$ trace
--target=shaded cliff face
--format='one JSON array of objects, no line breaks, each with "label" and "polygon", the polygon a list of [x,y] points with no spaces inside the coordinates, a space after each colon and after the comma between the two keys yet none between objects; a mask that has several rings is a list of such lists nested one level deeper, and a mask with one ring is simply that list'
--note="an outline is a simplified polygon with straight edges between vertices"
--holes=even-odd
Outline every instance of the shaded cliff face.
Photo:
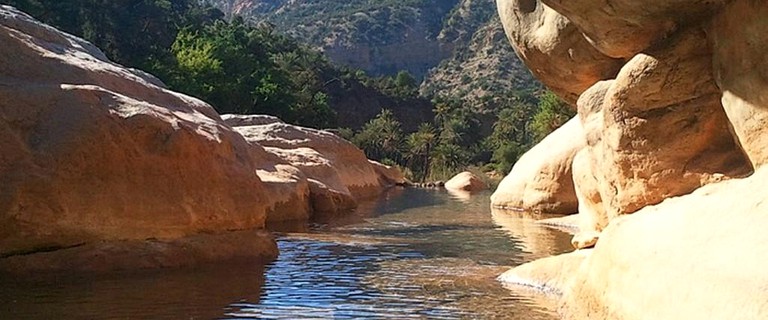
[{"label": "shaded cliff face", "polygon": [[[400,70],[406,70],[420,79],[431,68],[452,54],[458,33],[473,33],[463,31],[441,37],[445,21],[455,13],[459,0],[438,1],[434,0],[392,1],[334,0],[329,1],[295,0],[289,1],[239,0],[209,0],[229,16],[239,15],[254,21],[271,23],[278,29],[323,51],[335,62],[364,70],[372,75],[393,74]],[[485,10],[491,9],[493,5],[485,4]]]}]

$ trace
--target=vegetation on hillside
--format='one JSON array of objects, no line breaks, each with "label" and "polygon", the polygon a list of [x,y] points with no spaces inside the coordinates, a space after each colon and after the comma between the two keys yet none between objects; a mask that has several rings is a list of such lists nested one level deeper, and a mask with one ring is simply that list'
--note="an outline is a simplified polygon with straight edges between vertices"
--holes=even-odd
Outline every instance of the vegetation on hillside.
[{"label": "vegetation on hillside", "polygon": [[[425,100],[420,96],[418,81],[405,70],[391,76],[373,78],[358,70],[335,66],[320,53],[280,33],[270,24],[251,24],[240,18],[224,20],[222,13],[195,0],[72,0],[65,3],[57,0],[2,0],[58,28],[83,37],[103,49],[108,58],[127,66],[139,68],[157,75],[172,89],[199,97],[209,102],[221,113],[256,113],[276,115],[288,122],[311,127],[336,128],[340,119],[351,116],[334,112],[334,104],[364,87],[366,95],[376,94],[393,104],[407,104]],[[573,115],[572,111],[554,95],[532,86],[507,90],[488,88],[491,93],[474,96],[431,93],[434,118],[417,119],[422,125],[403,126],[404,118],[391,111],[388,106],[363,126],[356,128],[339,128],[337,132],[360,146],[371,158],[400,166],[414,180],[441,180],[471,165],[506,173],[523,152]],[[430,0],[393,1],[391,11],[401,6],[425,6]],[[325,4],[326,14],[332,15],[334,6],[345,6],[345,2],[333,1]],[[389,1],[366,1],[367,8],[382,8]],[[482,80],[467,79],[482,86]]]},{"label": "vegetation on hillside", "polygon": [[2,0],[45,22],[90,41],[103,50],[110,59],[124,65],[141,69],[157,75],[172,89],[198,97],[210,103],[221,113],[255,113],[275,115],[288,122],[312,127],[331,128],[337,125],[338,117],[331,102],[341,100],[353,95],[352,88],[369,88],[367,94],[374,92],[395,103],[416,97],[416,85],[408,75],[375,79],[355,70],[333,66],[322,54],[295,40],[279,33],[269,24],[250,25],[239,18],[224,20],[221,12],[196,0],[75,0],[63,2],[56,0]]}]

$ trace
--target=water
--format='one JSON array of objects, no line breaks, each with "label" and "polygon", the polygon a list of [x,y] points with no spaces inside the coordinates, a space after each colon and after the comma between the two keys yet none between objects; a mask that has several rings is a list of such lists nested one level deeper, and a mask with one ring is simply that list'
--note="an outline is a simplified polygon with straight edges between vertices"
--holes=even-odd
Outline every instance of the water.
[{"label": "water", "polygon": [[365,203],[353,214],[336,217],[324,217],[311,224],[272,226],[281,231],[278,238],[281,255],[277,261],[266,266],[242,265],[221,265],[188,270],[146,271],[98,276],[47,276],[19,279],[0,279],[0,319],[360,319],[557,319],[548,300],[526,291],[510,291],[502,287],[494,278],[510,267],[542,257],[569,251],[569,235],[534,224],[533,219],[524,215],[493,212],[489,209],[488,194],[459,199],[442,191],[394,189],[377,200]]}]

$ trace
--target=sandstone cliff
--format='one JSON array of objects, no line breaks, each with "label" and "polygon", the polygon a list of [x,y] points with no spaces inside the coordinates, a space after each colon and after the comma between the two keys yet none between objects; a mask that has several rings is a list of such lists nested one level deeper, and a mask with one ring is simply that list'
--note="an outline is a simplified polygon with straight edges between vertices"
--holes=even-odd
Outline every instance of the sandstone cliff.
[{"label": "sandstone cliff", "polygon": [[[328,133],[283,124],[270,117],[228,117],[229,125],[205,102],[167,90],[152,76],[111,63],[99,49],[80,39],[51,28],[10,7],[1,6],[0,19],[0,81],[0,171],[0,270],[28,270],[37,268],[106,270],[115,268],[177,266],[238,257],[273,258],[277,253],[275,243],[264,229],[266,220],[307,219],[327,199],[325,190],[315,191],[319,186],[346,194],[345,206],[322,207],[333,211],[353,207],[358,198],[375,194],[393,181],[351,144]],[[316,168],[311,161],[290,161],[295,157],[311,157],[323,166]],[[252,246],[236,247],[237,241],[249,241]],[[257,138],[247,134],[258,128]]]},{"label": "sandstone cliff", "polygon": [[[761,204],[767,197],[760,192],[766,134],[763,127],[767,107],[766,54],[768,24],[761,18],[768,14],[768,4],[751,0],[715,1],[677,0],[662,4],[645,1],[621,1],[497,0],[497,4],[508,38],[536,77],[576,107],[585,145],[573,156],[557,158],[569,165],[578,205],[581,232],[572,241],[577,248],[596,246],[593,252],[545,260],[512,271],[506,279],[535,278],[544,286],[551,285],[564,295],[563,313],[569,318],[642,319],[721,318],[758,319],[768,317],[768,310],[760,306],[766,295],[759,290],[767,285],[764,260],[753,258],[764,255],[761,233],[752,229],[768,226],[761,216],[767,212]],[[558,181],[559,176],[539,174],[521,165],[507,179],[522,181],[532,174],[543,180]],[[552,201],[572,198],[573,194],[551,193]],[[547,277],[531,276],[531,270],[542,270]],[[530,157],[545,158],[532,150]]]}]

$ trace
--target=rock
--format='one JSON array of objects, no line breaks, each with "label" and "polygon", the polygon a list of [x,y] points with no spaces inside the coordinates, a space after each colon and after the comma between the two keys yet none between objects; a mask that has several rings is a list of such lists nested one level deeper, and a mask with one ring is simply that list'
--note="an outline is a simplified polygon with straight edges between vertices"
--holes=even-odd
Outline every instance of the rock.
[{"label": "rock", "polygon": [[302,170],[308,177],[320,181],[338,192],[351,194],[355,198],[364,198],[378,195],[382,188],[379,180],[379,176],[362,151],[353,144],[329,132],[281,123],[272,123],[265,125],[235,126],[235,130],[243,135],[248,141],[257,143],[265,147],[267,151],[275,155],[279,158]]},{"label": "rock", "polygon": [[373,160],[369,160],[369,162],[377,173],[379,177],[380,184],[386,186],[396,185],[400,186],[411,185],[411,182],[406,179],[401,171],[396,167],[385,165]]},{"label": "rock", "polygon": [[285,164],[275,164],[271,165],[263,165],[263,167],[257,170],[257,174],[265,186],[265,196],[272,204],[267,210],[267,216],[266,220],[267,226],[284,221],[305,221],[310,219],[314,211],[313,206],[313,199],[311,193],[311,184],[304,173],[299,169],[293,166]]},{"label": "rock", "polygon": [[618,0],[604,0],[600,1],[580,0],[541,0],[546,4],[569,19],[587,38],[593,46],[608,56],[618,58],[630,58],[664,39],[667,36],[692,24],[697,24],[728,2],[727,0],[671,0],[660,3],[656,1]]},{"label": "rock", "polygon": [[266,125],[276,123],[285,123],[277,117],[273,116],[265,115],[247,115],[227,114],[221,116],[225,123],[233,127],[249,126],[258,125]]},{"label": "rock", "polygon": [[[257,146],[248,143],[221,120],[212,107],[199,100],[154,85],[132,71],[108,61],[98,49],[84,41],[51,28],[8,6],[1,6],[0,11],[0,55],[13,58],[0,61],[0,132],[4,137],[0,142],[0,257],[39,252],[108,240],[115,241],[137,241],[149,238],[172,239],[204,233],[216,234],[230,230],[263,229],[271,199],[265,197],[266,187],[257,174],[258,164],[267,161],[269,155]],[[271,254],[275,249],[274,242],[251,248],[252,255]]]},{"label": "rock", "polygon": [[[598,182],[598,190],[608,217],[597,217],[595,229],[599,230],[614,217],[634,212],[648,205],[659,203],[669,197],[686,194],[707,183],[748,174],[751,169],[730,133],[727,119],[719,102],[719,94],[712,77],[704,32],[694,29],[676,36],[664,49],[636,56],[625,65],[617,77],[606,90],[607,83],[598,83],[593,93],[586,93],[579,108],[582,120],[594,117],[603,124],[603,128],[589,130],[589,162],[593,164],[592,171]],[[606,98],[599,107],[599,96],[604,93]],[[591,193],[592,200],[599,200]]]},{"label": "rock", "polygon": [[600,233],[595,231],[581,231],[574,236],[571,241],[572,246],[576,249],[583,249],[590,248],[594,247],[597,243],[600,237]]},{"label": "rock", "polygon": [[[273,117],[227,115],[223,117],[240,133],[257,148],[264,146],[264,150],[275,158],[277,163],[283,163],[297,169],[300,173],[292,174],[297,182],[289,185],[303,188],[299,181],[303,179],[308,187],[309,206],[313,213],[331,213],[350,210],[356,207],[359,200],[376,196],[385,188],[397,184],[405,184],[405,179],[399,170],[367,159],[362,151],[351,143],[329,132],[286,124]],[[275,217],[269,216],[270,221],[301,220],[312,213],[304,214],[303,207],[295,210],[285,210],[275,211]],[[301,190],[299,200],[305,199]]]},{"label": "rock", "polygon": [[497,207],[527,211],[553,213],[573,213],[577,211],[578,204],[574,188],[571,168],[574,155],[585,146],[580,120],[574,118],[558,129],[521,157],[514,166],[510,173],[503,179],[491,197],[491,203],[493,207]]},{"label": "rock", "polygon": [[[529,263],[523,264],[508,271],[497,278],[506,286],[522,286],[531,288],[541,292],[556,295],[562,295],[564,291],[568,289],[572,279],[572,275],[577,273],[582,264],[591,253],[591,250],[580,250],[574,252],[542,258]],[[597,319],[595,318],[583,318],[586,319]]]},{"label": "rock", "polygon": [[768,135],[765,130],[768,119],[768,70],[768,23],[764,18],[768,12],[768,8],[761,2],[738,0],[733,2],[715,18],[712,24],[710,41],[714,52],[714,73],[719,87],[722,92],[722,103],[740,143],[753,166],[760,167],[768,162]]},{"label": "rock", "polygon": [[444,188],[451,190],[458,190],[470,192],[475,192],[482,191],[487,189],[487,185],[483,182],[481,178],[470,172],[466,171],[458,174],[446,182],[445,181]]},{"label": "rock", "polygon": [[558,95],[573,105],[581,93],[598,81],[614,77],[623,63],[621,59],[614,59],[606,56],[593,47],[576,27],[564,16],[537,0],[496,0],[502,23],[509,39],[520,57],[531,70],[533,74]]},{"label": "rock", "polygon": [[730,180],[705,186],[688,195],[668,199],[657,206],[651,206],[613,222],[603,231],[599,243],[579,271],[571,274],[572,281],[564,296],[563,317],[571,319],[765,319],[768,314],[764,304],[768,282],[768,260],[764,259],[768,252],[768,234],[764,231],[768,222],[768,202],[765,195],[754,190],[765,190],[768,179],[768,171],[762,168],[749,178]]}]

